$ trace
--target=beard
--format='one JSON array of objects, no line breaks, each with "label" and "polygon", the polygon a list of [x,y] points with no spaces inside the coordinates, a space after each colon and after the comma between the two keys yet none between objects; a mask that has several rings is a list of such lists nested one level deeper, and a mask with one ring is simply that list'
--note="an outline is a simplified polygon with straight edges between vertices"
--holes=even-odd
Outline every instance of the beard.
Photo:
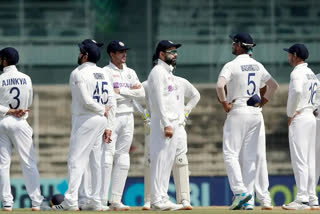
[{"label": "beard", "polygon": [[168,64],[168,65],[172,65],[174,68],[176,65],[176,59],[171,59],[166,56],[165,57],[164,62]]},{"label": "beard", "polygon": [[82,64],[81,59],[82,61],[82,57],[78,57],[78,62],[77,60],[78,65],[81,65]]}]

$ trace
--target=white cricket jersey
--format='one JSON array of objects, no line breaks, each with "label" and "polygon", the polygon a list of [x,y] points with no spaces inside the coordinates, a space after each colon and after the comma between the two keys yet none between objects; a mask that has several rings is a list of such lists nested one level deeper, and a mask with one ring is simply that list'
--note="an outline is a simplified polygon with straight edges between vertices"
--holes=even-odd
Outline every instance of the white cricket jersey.
[{"label": "white cricket jersey", "polygon": [[[85,62],[72,71],[69,82],[71,90],[72,98],[72,116],[90,116],[99,115],[103,116],[105,112],[105,106],[112,105],[113,93],[113,89],[110,81],[108,75],[104,72],[102,68],[98,67],[95,63],[89,62]],[[108,123],[107,125],[107,129],[111,129],[112,124]],[[112,115],[109,116],[112,117]]]},{"label": "white cricket jersey", "polygon": [[137,76],[135,71],[132,69],[127,67],[126,64],[123,64],[123,69],[120,69],[112,63],[110,61],[109,65],[108,65],[103,68],[108,74],[113,86],[113,88],[119,88],[120,90],[120,94],[115,93],[115,97],[117,102],[117,109],[116,113],[134,113],[133,99],[137,99],[142,98],[146,95],[142,86],[140,89],[131,89],[133,85],[140,84],[141,84]]},{"label": "white cricket jersey", "polygon": [[[187,80],[181,77],[176,76],[176,77],[178,84],[178,95],[179,107],[178,107],[180,111],[179,116],[180,117],[179,120],[180,122],[184,122],[186,116],[185,114],[189,115],[189,114],[195,106],[196,106],[200,99],[200,94],[196,88]],[[185,104],[185,100],[188,100],[187,104],[186,102]]]},{"label": "white cricket jersey", "polygon": [[305,109],[309,109],[314,110],[316,107],[316,94],[317,90],[320,85],[319,81],[315,75],[309,67],[307,63],[303,63],[296,66],[293,70],[290,75],[290,79],[287,106],[287,117],[293,117],[296,111],[301,111]]},{"label": "white cricket jersey", "polygon": [[[319,102],[316,103],[318,107],[317,108],[318,116],[316,117],[319,121],[320,119],[320,103],[318,99],[317,101]],[[320,81],[320,74],[319,72],[316,76],[319,81]],[[319,96],[320,98],[320,91],[319,91],[317,91],[317,96]],[[319,85],[318,90],[319,90],[320,86]]]},{"label": "white cricket jersey", "polygon": [[172,126],[172,121],[179,120],[180,109],[179,108],[179,101],[178,84],[177,79],[172,72],[173,68],[160,59],[159,59],[157,65],[153,67],[148,77],[148,83],[149,91],[148,89],[152,118],[160,118],[162,126],[165,127]]},{"label": "white cricket jersey", "polygon": [[261,95],[259,90],[262,86],[262,84],[268,81],[271,77],[271,76],[261,63],[252,58],[247,54],[241,54],[231,61],[226,64],[221,71],[219,77],[221,76],[225,78],[227,82],[227,102],[230,103],[234,101],[233,109],[237,107],[247,106],[246,102],[249,98],[255,94]]},{"label": "white cricket jersey", "polygon": [[[0,117],[4,117],[10,108],[13,109],[27,109],[31,106],[32,102],[33,96],[32,82],[29,76],[25,74],[18,71],[15,65],[11,65],[4,68],[3,70],[3,74],[0,75],[0,82],[1,86],[0,91]],[[25,120],[28,116],[27,113],[23,117]]]}]

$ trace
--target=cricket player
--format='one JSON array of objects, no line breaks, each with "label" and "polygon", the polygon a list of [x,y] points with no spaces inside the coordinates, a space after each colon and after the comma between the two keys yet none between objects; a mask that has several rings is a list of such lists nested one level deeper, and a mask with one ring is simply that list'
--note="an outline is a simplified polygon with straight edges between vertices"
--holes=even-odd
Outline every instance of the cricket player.
[{"label": "cricket player", "polygon": [[29,108],[32,104],[33,94],[32,83],[29,76],[18,71],[16,65],[19,60],[19,55],[16,49],[9,47],[0,50],[0,69],[4,71],[0,76],[0,132],[0,197],[3,207],[3,211],[12,211],[13,202],[13,197],[11,192],[10,177],[10,167],[12,146],[14,146],[19,157],[25,182],[26,189],[32,202],[32,211],[49,210],[52,209],[43,202],[44,198],[41,194],[40,187],[40,178],[37,166],[36,156],[34,150],[32,138],[32,130],[27,121]]},{"label": "cricket player", "polygon": [[[188,162],[186,154],[187,150],[187,140],[186,135],[183,137],[181,137],[181,143],[179,140],[177,154],[181,154],[176,157],[173,167],[174,182],[176,187],[176,195],[177,203],[182,204],[184,210],[192,210],[192,207],[190,203],[189,176]],[[145,98],[146,105],[146,109],[143,109],[139,103],[136,103],[138,110],[142,115],[145,122],[145,153],[144,186],[144,199],[145,203],[142,209],[145,210],[150,210],[150,155],[149,151],[150,137],[150,110],[148,90],[148,84],[146,80],[142,84],[145,90],[146,97]],[[185,123],[191,111],[200,100],[200,94],[194,86],[189,82],[185,79],[180,77],[175,76],[177,79],[179,84],[178,88],[179,92],[180,104],[179,108],[181,108],[180,125],[185,126]],[[154,54],[153,61],[157,60]],[[188,101],[185,106],[185,97]]]},{"label": "cricket player", "polygon": [[178,210],[183,208],[183,204],[175,204],[170,201],[168,195],[168,188],[171,171],[176,161],[179,161],[179,167],[186,169],[188,164],[183,152],[179,149],[178,145],[185,141],[186,143],[186,135],[184,127],[181,124],[181,103],[182,103],[181,99],[184,99],[179,92],[181,84],[180,85],[177,77],[173,75],[173,70],[176,65],[177,50],[182,44],[176,44],[167,40],[163,40],[158,43],[156,50],[156,55],[158,58],[158,63],[151,71],[148,78],[148,90],[150,103],[151,115],[151,130],[150,153],[150,181],[151,203],[151,209],[156,210]]},{"label": "cricket player", "polygon": [[[237,57],[225,65],[220,73],[216,88],[219,99],[225,112],[227,112],[227,118],[224,125],[223,134],[223,155],[230,186],[235,196],[230,209],[235,210],[240,209],[242,205],[252,198],[255,175],[255,165],[257,153],[257,144],[262,123],[261,107],[267,103],[273,95],[278,86],[276,82],[266,70],[262,64],[249,56],[248,51],[255,46],[252,37],[247,33],[238,33],[229,37],[233,40],[232,47],[232,53]],[[267,85],[267,91],[261,99],[259,89],[262,88],[262,83]],[[240,152],[243,152],[243,161],[241,165],[239,160]],[[227,88],[227,98],[226,96],[225,85]]]},{"label": "cricket player", "polygon": [[316,153],[316,147],[315,143],[316,137],[316,120],[313,114],[314,110],[318,107],[317,105],[319,98],[319,89],[320,83],[316,76],[305,61],[309,55],[308,50],[304,44],[295,44],[288,48],[283,49],[288,53],[288,63],[294,68],[290,75],[290,79],[287,106],[287,110],[289,133],[289,141],[291,161],[296,182],[297,192],[295,200],[288,204],[284,204],[281,208],[288,210],[298,210],[319,209],[318,199],[316,195],[315,159]]},{"label": "cricket player", "polygon": [[[315,183],[316,181],[316,187],[317,185],[319,180],[320,174],[320,155],[317,155],[318,154],[320,153],[320,113],[320,103],[316,103],[317,107],[318,106],[316,110],[315,109],[314,114],[316,117],[316,150],[316,160],[315,158],[316,164],[316,178]],[[319,72],[316,76],[319,81],[320,81],[320,74]]]},{"label": "cricket player", "polygon": [[108,77],[100,67],[96,66],[96,62],[100,59],[100,48],[103,45],[93,40],[87,39],[79,44],[80,51],[78,59],[79,66],[70,74],[70,83],[72,98],[72,130],[70,140],[68,159],[68,190],[66,191],[64,200],[61,204],[51,207],[55,210],[79,210],[78,205],[78,193],[83,173],[89,162],[91,173],[91,193],[89,204],[91,210],[103,210],[101,203],[100,193],[101,185],[101,147],[103,139],[106,143],[111,142],[112,124],[107,121],[112,115],[108,114],[109,108],[114,108],[112,100],[112,93],[113,89],[110,81]]},{"label": "cricket player", "polygon": [[130,210],[129,206],[124,205],[121,201],[130,165],[130,160],[129,151],[132,143],[134,128],[134,122],[133,111],[134,113],[133,99],[140,99],[144,98],[145,94],[144,90],[134,70],[126,66],[126,58],[128,49],[123,42],[114,40],[108,44],[107,51],[110,58],[110,63],[102,69],[108,74],[112,82],[117,104],[116,117],[112,138],[112,143],[103,145],[103,156],[102,179],[101,197],[105,206],[108,202],[108,196],[110,184],[111,182],[111,195],[109,201],[111,210]]}]

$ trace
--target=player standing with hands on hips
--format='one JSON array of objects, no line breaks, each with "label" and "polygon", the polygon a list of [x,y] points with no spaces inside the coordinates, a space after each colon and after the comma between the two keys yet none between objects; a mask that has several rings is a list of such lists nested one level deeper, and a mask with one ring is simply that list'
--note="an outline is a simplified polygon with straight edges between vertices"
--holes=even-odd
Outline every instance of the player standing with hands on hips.
[{"label": "player standing with hands on hips", "polygon": [[101,153],[102,139],[106,142],[110,142],[112,131],[112,124],[108,123],[106,116],[111,117],[108,113],[110,106],[106,104],[112,104],[109,92],[112,88],[108,77],[101,68],[96,66],[96,62],[100,59],[100,50],[101,44],[89,39],[87,39],[79,44],[80,51],[78,59],[79,66],[70,74],[70,83],[72,98],[72,130],[70,140],[68,159],[68,190],[66,191],[64,200],[61,204],[53,206],[53,210],[79,210],[78,205],[78,192],[83,173],[89,163],[92,175],[91,179],[92,185],[90,201],[93,210],[102,210],[100,194],[101,184]]},{"label": "player standing with hands on hips", "polygon": [[0,198],[2,201],[3,211],[12,211],[13,203],[13,197],[11,192],[10,177],[10,167],[12,146],[14,146],[19,157],[25,182],[26,189],[32,202],[32,211],[50,210],[51,208],[43,203],[44,198],[41,194],[40,187],[40,178],[37,166],[36,156],[33,145],[32,136],[33,131],[26,120],[28,116],[28,108],[32,105],[33,94],[32,83],[30,77],[18,71],[16,65],[19,60],[19,55],[16,49],[10,47],[0,50],[0,66],[3,72],[0,76],[0,132]]},{"label": "player standing with hands on hips", "polygon": [[[235,210],[239,209],[248,201],[252,198],[255,175],[255,165],[257,153],[257,143],[259,139],[259,135],[262,124],[262,116],[260,107],[264,106],[273,95],[278,86],[276,82],[266,70],[262,64],[249,56],[248,51],[255,46],[252,37],[247,33],[238,33],[229,37],[233,40],[232,47],[232,54],[236,55],[236,58],[225,65],[220,73],[216,88],[219,99],[227,116],[223,130],[223,155],[230,186],[235,196],[230,209]],[[264,97],[260,98],[260,94],[259,89],[263,87],[263,83],[268,86]],[[239,161],[240,152],[244,153],[241,165]],[[227,88],[227,98],[226,96],[225,85]]]},{"label": "player standing with hands on hips", "polygon": [[294,68],[290,75],[289,91],[287,105],[287,111],[289,131],[289,141],[291,160],[297,188],[297,192],[295,200],[288,204],[284,204],[281,208],[288,210],[298,210],[319,209],[318,199],[316,193],[316,176],[315,165],[316,147],[315,143],[316,137],[316,120],[312,112],[319,106],[319,89],[320,85],[319,81],[313,72],[305,61],[309,55],[307,48],[302,44],[295,44],[288,48],[283,49],[288,52],[288,62]]},{"label": "player standing with hands on hips", "polygon": [[134,113],[133,99],[137,99],[144,98],[145,94],[144,90],[134,70],[126,66],[126,58],[128,49],[123,42],[114,40],[108,44],[107,51],[111,62],[103,68],[112,82],[117,104],[116,117],[112,138],[112,142],[103,146],[102,186],[101,190],[101,194],[103,205],[107,205],[110,184],[112,181],[111,188],[111,195],[109,201],[111,210],[129,210],[129,206],[124,205],[121,201],[130,165],[130,160],[129,151],[132,143],[134,128],[134,122],[133,111]]}]

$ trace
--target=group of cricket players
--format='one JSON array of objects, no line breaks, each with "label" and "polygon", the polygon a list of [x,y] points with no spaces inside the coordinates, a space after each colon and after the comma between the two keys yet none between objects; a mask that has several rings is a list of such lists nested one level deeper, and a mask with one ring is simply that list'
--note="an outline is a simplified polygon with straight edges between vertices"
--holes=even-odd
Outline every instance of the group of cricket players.
[{"label": "group of cricket players", "polygon": [[[115,40],[109,43],[106,48],[110,60],[109,64],[102,68],[97,66],[103,44],[87,38],[79,44],[78,66],[71,73],[69,82],[72,98],[72,129],[70,139],[68,158],[68,188],[62,201],[49,207],[41,194],[39,177],[32,140],[32,129],[26,121],[32,101],[33,91],[30,77],[18,71],[16,65],[20,59],[17,50],[11,47],[0,50],[0,66],[3,72],[0,76],[0,195],[4,211],[12,211],[13,201],[10,185],[10,167],[12,146],[15,147],[20,160],[27,191],[32,202],[32,211],[61,210],[130,211],[130,207],[122,203],[122,197],[130,165],[130,157],[129,153],[134,133],[134,112],[139,111],[144,122],[145,139],[144,170],[144,205],[141,209],[158,211],[193,210],[189,186],[189,171],[187,153],[187,137],[185,126],[190,113],[200,100],[200,93],[189,81],[176,75],[178,52],[181,45],[168,40],[163,40],[158,43],[152,57],[153,67],[146,81],[140,82],[135,71],[126,65],[128,47],[121,41]],[[218,98],[227,116],[223,129],[223,156],[231,190],[234,196],[230,210],[253,210],[255,205],[255,194],[263,210],[272,210],[273,206],[269,191],[269,185],[266,156],[266,143],[264,121],[261,108],[275,95],[278,85],[263,65],[252,57],[253,49],[256,45],[248,32],[229,35],[232,40],[232,52],[236,57],[222,68],[216,86]],[[320,171],[316,163],[316,151],[320,151],[320,146],[316,142],[320,135],[320,121],[317,109],[320,103],[320,75],[315,75],[305,61],[310,54],[304,44],[295,44],[288,48],[283,49],[288,53],[288,62],[295,69],[291,72],[287,108],[290,154],[297,187],[297,194],[294,201],[281,207],[287,210],[296,210],[319,209],[316,187]],[[176,191],[176,204],[169,200],[168,190],[171,171],[173,175]]]}]

